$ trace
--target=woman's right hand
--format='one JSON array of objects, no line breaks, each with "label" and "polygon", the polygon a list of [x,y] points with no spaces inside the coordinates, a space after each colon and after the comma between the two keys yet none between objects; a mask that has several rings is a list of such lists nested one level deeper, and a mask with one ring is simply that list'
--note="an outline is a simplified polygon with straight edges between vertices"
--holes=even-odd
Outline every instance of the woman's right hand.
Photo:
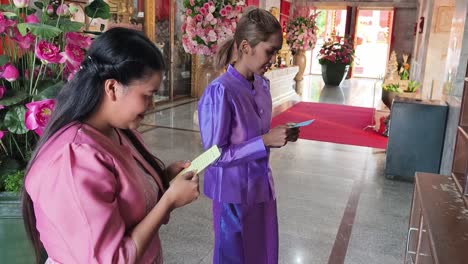
[{"label": "woman's right hand", "polygon": [[169,188],[166,192],[166,195],[168,195],[169,200],[173,209],[181,207],[192,202],[198,198],[199,194],[199,179],[198,175],[193,172],[188,172],[174,178]]},{"label": "woman's right hand", "polygon": [[287,135],[288,127],[284,125],[280,125],[280,126],[275,127],[268,132],[268,133],[263,135],[262,138],[265,146],[268,147],[281,147],[285,145],[286,145],[287,141],[288,133]]}]

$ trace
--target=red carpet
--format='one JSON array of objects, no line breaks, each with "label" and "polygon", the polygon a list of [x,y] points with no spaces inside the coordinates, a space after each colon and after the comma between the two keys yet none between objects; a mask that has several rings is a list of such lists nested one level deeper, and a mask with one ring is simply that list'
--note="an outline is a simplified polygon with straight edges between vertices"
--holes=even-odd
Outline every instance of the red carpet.
[{"label": "red carpet", "polygon": [[387,137],[381,135],[375,132],[371,129],[363,130],[363,128],[370,124],[373,119],[373,108],[356,107],[350,106],[330,104],[301,102],[274,117],[272,123],[272,127],[290,122],[300,122],[312,119],[316,120],[308,126],[301,128],[300,138],[304,139],[321,141],[360,146],[364,146],[376,148],[381,148],[385,149],[387,145]]}]

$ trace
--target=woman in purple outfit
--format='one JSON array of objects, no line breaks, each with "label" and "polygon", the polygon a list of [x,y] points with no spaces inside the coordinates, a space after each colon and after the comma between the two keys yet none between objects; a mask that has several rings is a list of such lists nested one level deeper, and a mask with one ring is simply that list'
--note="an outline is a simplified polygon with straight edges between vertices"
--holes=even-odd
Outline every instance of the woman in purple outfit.
[{"label": "woman in purple outfit", "polygon": [[276,60],[277,53],[282,47],[282,32],[280,24],[273,15],[262,9],[255,8],[246,11],[238,23],[235,35],[221,46],[215,59],[219,67],[227,67],[227,71],[221,76],[208,85],[199,103],[199,120],[202,142],[205,149],[217,144],[222,150],[221,157],[205,171],[204,193],[213,200],[213,219],[215,239],[213,263],[278,264],[278,227],[275,194],[273,180],[269,164],[269,149],[273,147],[282,147],[289,141],[297,141],[299,129],[288,129],[285,125],[270,129],[272,113],[272,103],[269,87],[269,82],[263,75]]}]

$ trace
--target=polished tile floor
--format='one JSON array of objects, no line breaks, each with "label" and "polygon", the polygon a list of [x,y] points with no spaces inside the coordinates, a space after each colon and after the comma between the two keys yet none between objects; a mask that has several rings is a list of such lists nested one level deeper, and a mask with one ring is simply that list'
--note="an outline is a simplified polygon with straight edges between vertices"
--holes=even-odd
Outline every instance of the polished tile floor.
[{"label": "polished tile floor", "polygon": [[[385,264],[402,263],[404,250],[413,183],[387,180],[383,175],[385,156],[384,150],[306,140],[300,140],[295,143],[290,143],[283,148],[272,150],[271,159],[277,193],[280,235],[280,264],[316,264],[327,263],[368,264],[380,263]],[[211,224],[211,202],[202,195],[197,201],[174,212],[168,225],[163,227],[160,233],[163,244],[165,263],[190,264],[211,263],[213,239]],[[165,162],[194,158],[202,151],[198,129],[193,123],[193,112],[196,108],[196,102],[189,102],[147,115],[141,128],[146,142],[154,153]],[[363,79],[346,80],[340,87],[324,87],[319,76],[312,76],[305,79],[302,88],[302,101],[334,103],[368,107],[384,108],[380,102],[380,89],[374,90],[375,80]],[[31,257],[24,236],[20,219],[10,219],[0,218],[0,263],[31,263]]]}]

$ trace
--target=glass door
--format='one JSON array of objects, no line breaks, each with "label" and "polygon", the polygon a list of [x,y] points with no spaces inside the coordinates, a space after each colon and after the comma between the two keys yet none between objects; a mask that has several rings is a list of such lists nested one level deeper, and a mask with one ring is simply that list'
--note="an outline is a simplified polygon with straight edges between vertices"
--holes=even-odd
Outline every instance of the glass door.
[{"label": "glass door", "polygon": [[384,75],[390,51],[390,45],[393,23],[393,9],[367,9],[359,8],[357,14],[355,40],[354,39],[355,51],[355,59],[353,69],[353,76],[357,77],[378,78],[383,75]]},{"label": "glass door", "polygon": [[182,24],[181,16],[183,11],[183,0],[170,1],[168,0],[156,1],[156,46],[162,51],[165,62],[166,69],[161,86],[158,92],[155,96],[155,102],[168,101],[182,97],[190,96],[191,88],[191,56],[185,52],[181,43],[182,33],[180,29]]},{"label": "glass door", "polygon": [[192,80],[191,77],[192,57],[190,54],[186,53],[182,45],[182,34],[181,27],[183,23],[181,19],[184,10],[183,5],[183,0],[170,1],[174,3],[174,12],[175,14],[173,19],[174,25],[172,32],[174,33],[172,37],[173,41],[171,51],[173,52],[172,57],[172,61],[173,63],[171,67],[172,75],[171,73],[172,81],[172,98],[176,98],[190,96],[191,92],[191,84]]},{"label": "glass door", "polygon": [[163,0],[161,1],[156,1],[156,45],[162,52],[166,68],[160,88],[155,96],[155,102],[167,101],[171,99],[170,82],[171,51],[170,44],[171,35],[170,24],[170,4],[169,0]]}]

